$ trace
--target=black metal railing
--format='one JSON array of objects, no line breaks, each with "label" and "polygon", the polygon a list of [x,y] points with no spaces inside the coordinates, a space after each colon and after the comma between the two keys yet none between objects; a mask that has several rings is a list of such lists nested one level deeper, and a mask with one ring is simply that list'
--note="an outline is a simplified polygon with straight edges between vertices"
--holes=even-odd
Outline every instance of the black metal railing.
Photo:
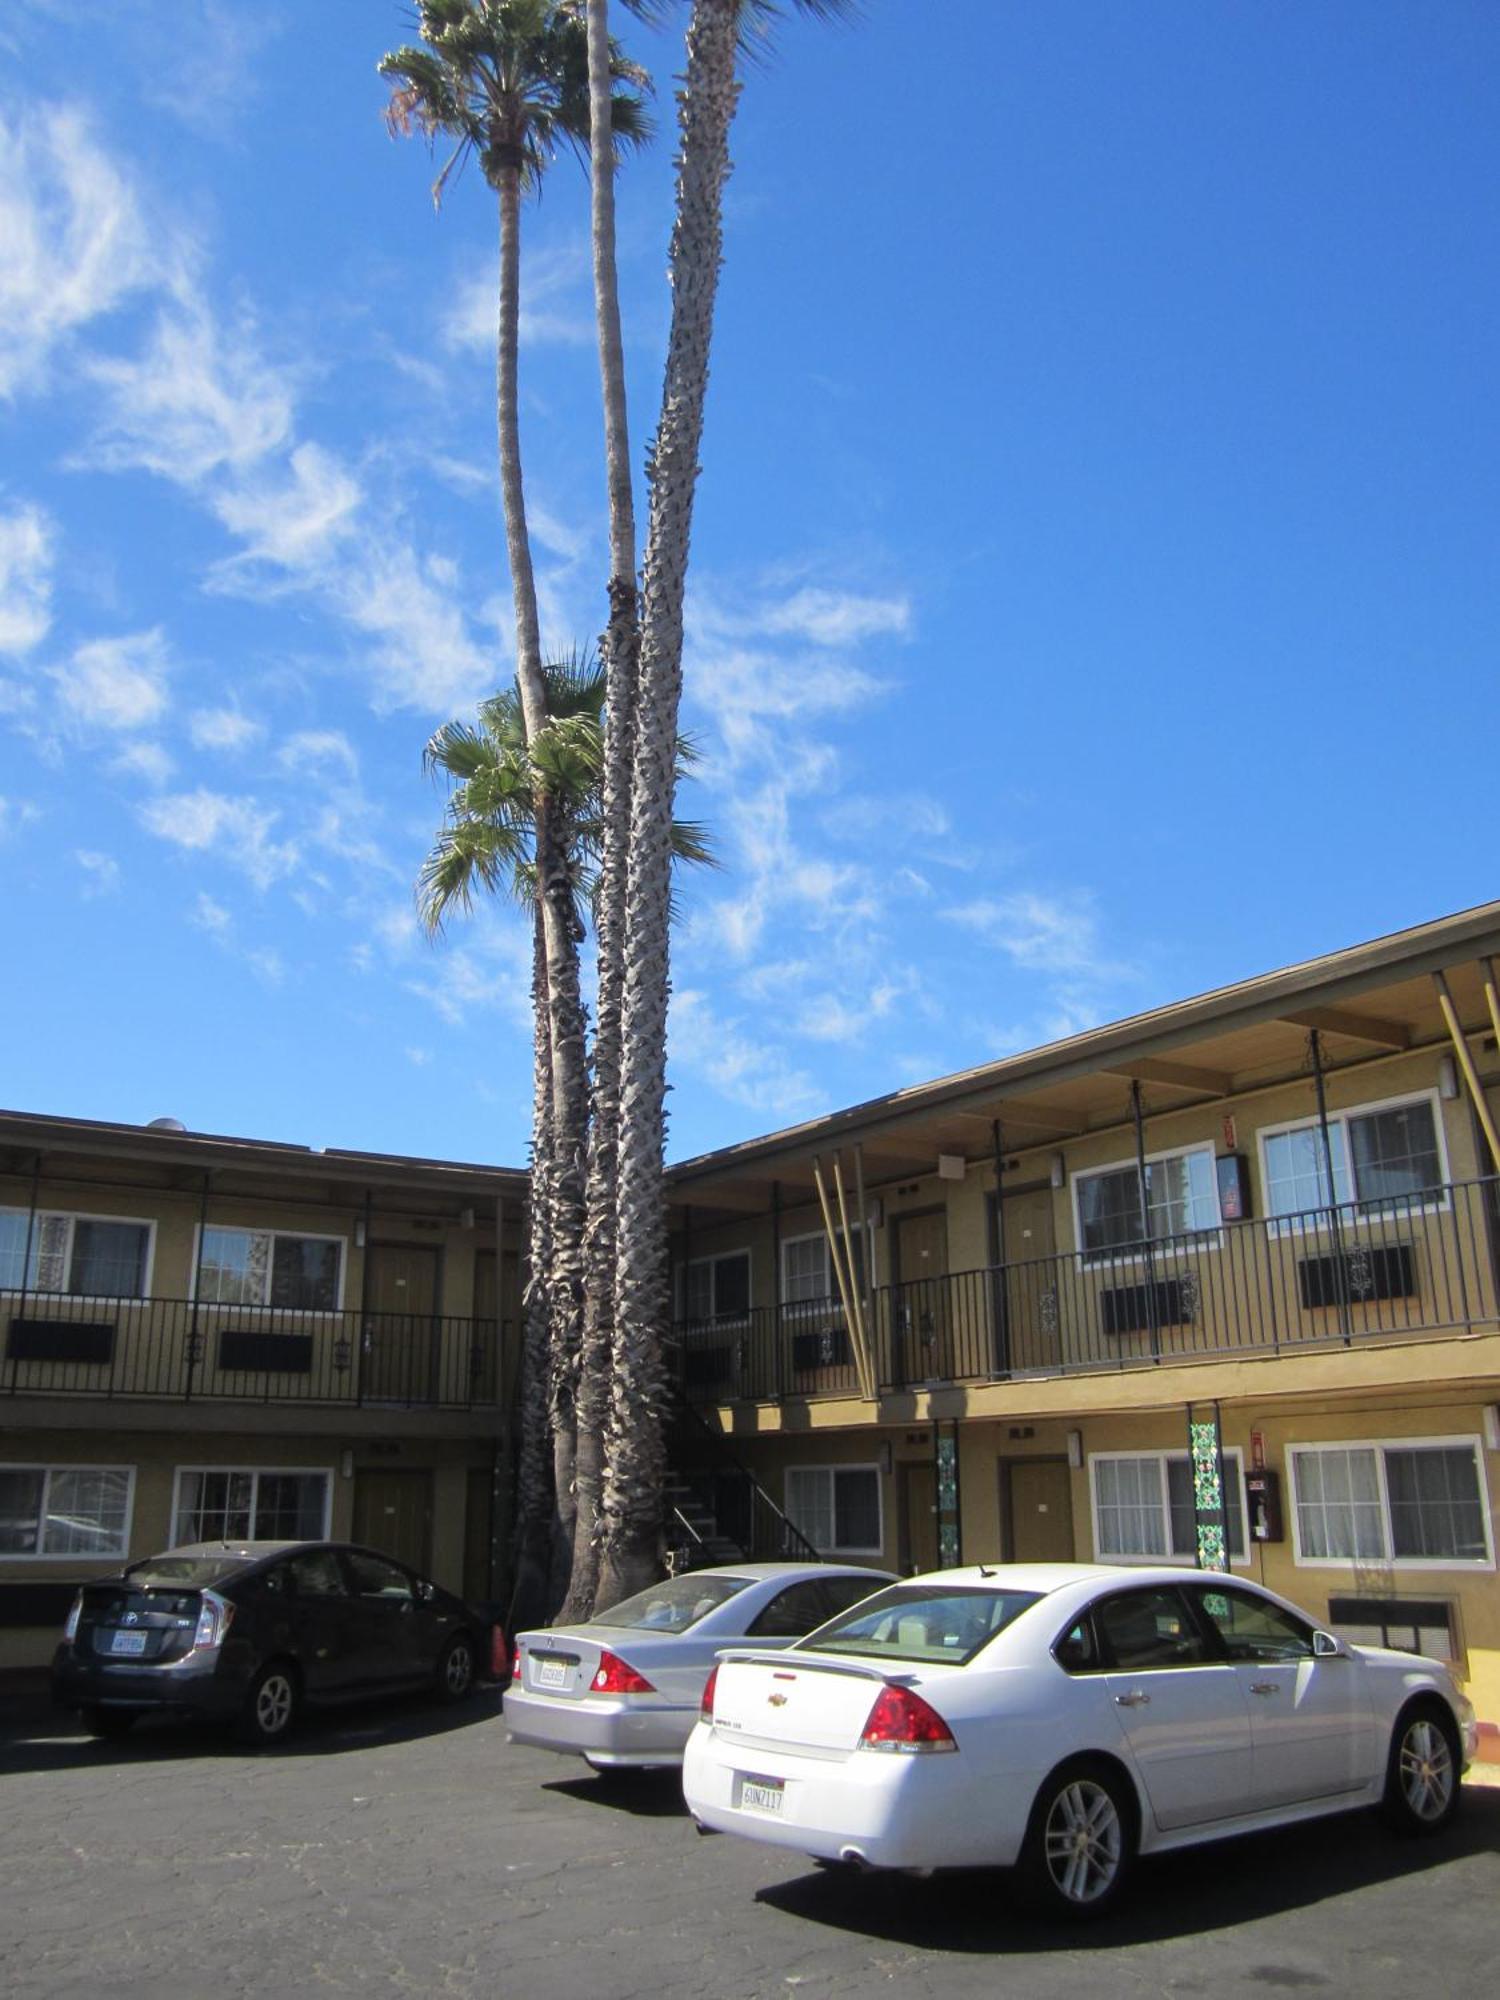
[{"label": "black metal railing", "polygon": [[[724,1434],[710,1425],[691,1403],[681,1403],[673,1454],[680,1476],[717,1535],[735,1544],[745,1560],[820,1561],[820,1551],[789,1517],[740,1457]],[[690,1540],[703,1540],[702,1522],[682,1521]]]},{"label": "black metal railing", "polygon": [[[1374,1201],[1350,1202],[1278,1218],[1253,1220],[1090,1252],[1063,1253],[876,1288],[866,1301],[865,1322],[879,1390],[891,1393],[933,1384],[1118,1370],[1228,1355],[1293,1352],[1321,1345],[1468,1329],[1500,1318],[1496,1252],[1500,1181],[1492,1177]],[[675,1331],[684,1397],[692,1401],[769,1400],[861,1393],[851,1333],[840,1301],[826,1298],[678,1324]]]},{"label": "black metal railing", "polygon": [[36,1291],[0,1290],[0,1395],[65,1395],[444,1408],[492,1407],[500,1401],[506,1326],[496,1319],[209,1304],[166,1298],[82,1298]]}]

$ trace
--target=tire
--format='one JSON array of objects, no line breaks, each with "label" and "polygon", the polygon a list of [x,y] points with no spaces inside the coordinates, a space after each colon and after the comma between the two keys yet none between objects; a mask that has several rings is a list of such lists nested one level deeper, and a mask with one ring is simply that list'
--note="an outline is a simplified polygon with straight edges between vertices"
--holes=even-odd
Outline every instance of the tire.
[{"label": "tire", "polygon": [[268,1748],[283,1742],[291,1732],[300,1708],[301,1690],[296,1670],[288,1661],[272,1661],[258,1670],[247,1692],[238,1727],[239,1739],[254,1747]]},{"label": "tire", "polygon": [[1133,1861],[1136,1847],[1136,1814],[1134,1798],[1124,1777],[1103,1759],[1086,1758],[1060,1767],[1043,1784],[1034,1803],[1018,1870],[1029,1899],[1045,1914],[1086,1921],[1102,1915],[1116,1902]]},{"label": "tire", "polygon": [[1382,1811],[1392,1829],[1406,1836],[1429,1836],[1450,1824],[1460,1802],[1462,1754],[1457,1731],[1448,1711],[1434,1700],[1408,1707],[1399,1718],[1391,1741]]},{"label": "tire", "polygon": [[87,1733],[94,1737],[105,1740],[117,1739],[126,1735],[132,1728],[137,1719],[137,1711],[90,1706],[80,1710],[80,1719]]},{"label": "tire", "polygon": [[475,1642],[469,1633],[459,1633],[450,1638],[439,1656],[435,1671],[435,1685],[439,1698],[447,1702],[458,1702],[471,1694],[475,1683],[476,1669]]}]

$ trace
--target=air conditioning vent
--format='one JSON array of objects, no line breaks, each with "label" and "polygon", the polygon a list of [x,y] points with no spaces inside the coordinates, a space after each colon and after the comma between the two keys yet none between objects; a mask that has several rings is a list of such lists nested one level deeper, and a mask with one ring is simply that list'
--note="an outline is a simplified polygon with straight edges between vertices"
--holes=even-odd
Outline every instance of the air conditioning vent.
[{"label": "air conditioning vent", "polygon": [[1153,1323],[1151,1293],[1155,1294],[1154,1323],[1158,1328],[1183,1324],[1188,1320],[1182,1282],[1174,1279],[1158,1281],[1150,1288],[1144,1283],[1110,1289],[1101,1294],[1100,1302],[1103,1333],[1107,1336],[1116,1337],[1150,1329]]},{"label": "air conditioning vent", "polygon": [[1302,1259],[1298,1262],[1298,1284],[1302,1305],[1309,1310],[1336,1306],[1343,1300],[1353,1303],[1412,1296],[1417,1290],[1413,1252],[1409,1245],[1352,1248],[1339,1256],[1324,1255]]}]

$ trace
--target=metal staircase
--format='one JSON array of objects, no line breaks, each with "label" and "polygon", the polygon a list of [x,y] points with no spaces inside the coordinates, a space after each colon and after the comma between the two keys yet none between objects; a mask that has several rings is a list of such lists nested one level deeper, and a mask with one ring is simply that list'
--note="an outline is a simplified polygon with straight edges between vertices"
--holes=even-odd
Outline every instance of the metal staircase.
[{"label": "metal staircase", "polygon": [[679,1401],[673,1440],[673,1466],[665,1485],[666,1536],[670,1566],[675,1572],[752,1560],[819,1561],[819,1550],[800,1532],[723,1437],[692,1405]]}]

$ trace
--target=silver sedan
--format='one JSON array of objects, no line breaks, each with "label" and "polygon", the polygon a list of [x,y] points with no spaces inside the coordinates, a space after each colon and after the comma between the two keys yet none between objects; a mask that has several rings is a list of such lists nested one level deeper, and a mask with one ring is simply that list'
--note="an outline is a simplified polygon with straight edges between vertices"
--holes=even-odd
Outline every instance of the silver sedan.
[{"label": "silver sedan", "polygon": [[511,1683],[503,1703],[510,1740],[582,1757],[597,1770],[680,1765],[717,1650],[727,1647],[776,1650],[803,1636],[895,1579],[878,1569],[815,1563],[745,1563],[673,1576],[582,1624],[524,1632],[518,1636]]}]

